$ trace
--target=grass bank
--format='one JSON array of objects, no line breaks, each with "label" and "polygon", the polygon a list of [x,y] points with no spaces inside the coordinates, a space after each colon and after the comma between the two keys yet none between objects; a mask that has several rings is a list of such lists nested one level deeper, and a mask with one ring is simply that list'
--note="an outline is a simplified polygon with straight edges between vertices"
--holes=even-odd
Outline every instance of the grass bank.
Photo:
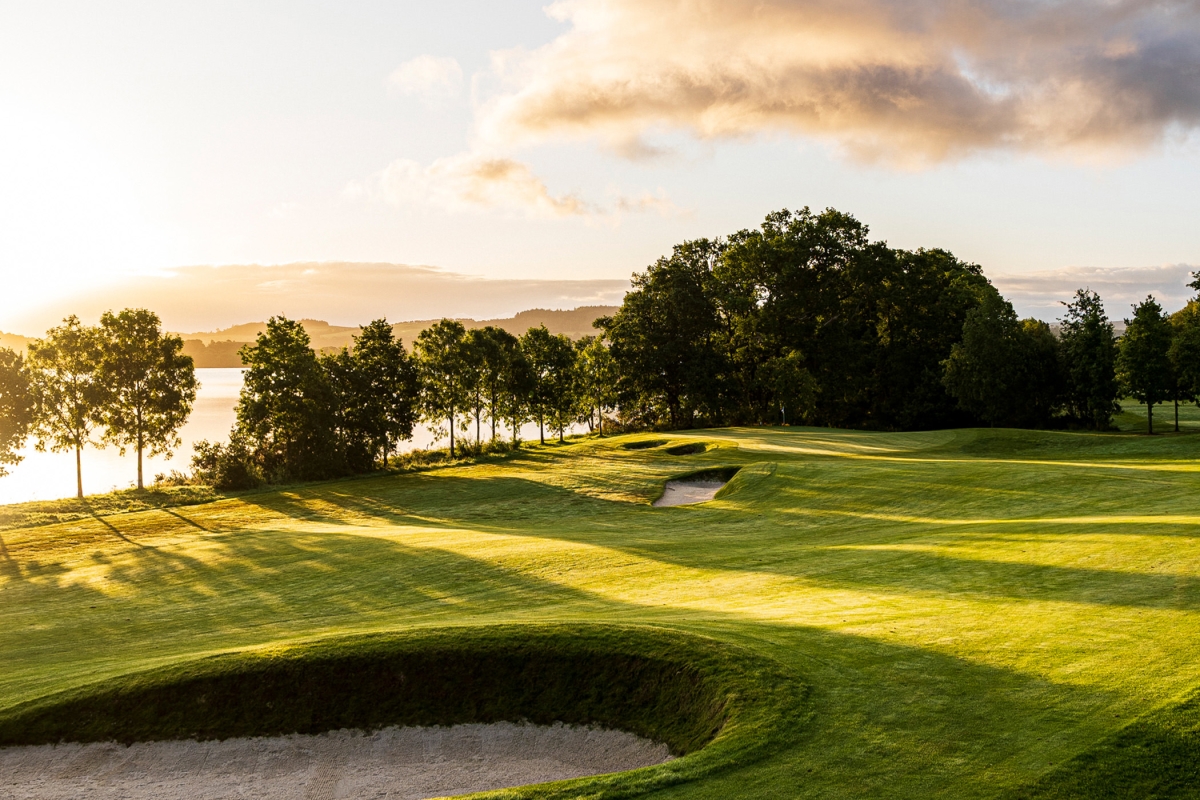
[{"label": "grass bank", "polygon": [[[0,717],[107,680],[174,669],[225,654],[297,647],[332,638],[408,635],[437,628],[549,626],[651,629],[709,640],[778,664],[791,690],[805,692],[786,735],[768,753],[653,792],[656,798],[800,797],[1005,798],[1028,796],[1145,796],[1137,764],[1173,765],[1196,742],[1189,703],[1200,683],[1200,437],[974,430],[895,434],[790,428],[720,430],[618,437],[525,450],[499,461],[302,487],[0,532]],[[717,467],[741,469],[717,500],[693,507],[651,508],[666,479]],[[1187,775],[1152,791],[1186,797]],[[1160,748],[1152,761],[1129,757],[1138,748]],[[1100,784],[1076,782],[1083,775],[1108,775]],[[623,446],[646,439],[662,443],[637,450]]]}]

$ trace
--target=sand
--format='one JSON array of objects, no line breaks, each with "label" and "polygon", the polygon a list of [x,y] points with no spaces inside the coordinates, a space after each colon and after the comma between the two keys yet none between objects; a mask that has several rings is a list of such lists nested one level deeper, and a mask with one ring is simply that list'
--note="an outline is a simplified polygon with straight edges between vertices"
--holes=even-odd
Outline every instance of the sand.
[{"label": "sand", "polygon": [[664,494],[652,504],[658,507],[692,504],[705,502],[713,499],[717,493],[727,482],[722,480],[680,480],[668,481],[665,485]]},{"label": "sand", "polygon": [[82,798],[136,800],[215,800],[219,798],[252,798],[262,800],[353,798],[424,798],[467,793],[626,770],[660,763],[670,758],[667,746],[624,732],[562,725],[544,726],[498,723],[425,728],[388,728],[368,735],[357,731],[336,731],[325,734],[201,741],[146,742],[127,746],[115,743],[71,744],[0,748],[0,796],[6,799],[71,800]]}]

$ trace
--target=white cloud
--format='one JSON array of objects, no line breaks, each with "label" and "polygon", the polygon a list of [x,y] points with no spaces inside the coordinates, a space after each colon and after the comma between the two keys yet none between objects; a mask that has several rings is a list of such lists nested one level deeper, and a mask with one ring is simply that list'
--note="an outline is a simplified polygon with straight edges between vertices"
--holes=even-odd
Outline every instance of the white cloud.
[{"label": "white cloud", "polygon": [[993,283],[1021,314],[1051,321],[1060,318],[1064,312],[1063,302],[1069,302],[1078,288],[1089,288],[1101,297],[1110,319],[1117,321],[1131,315],[1131,307],[1151,293],[1168,312],[1184,306],[1196,293],[1186,285],[1192,280],[1191,273],[1199,268],[1193,264],[1167,264],[1162,266],[1134,268],[1104,268],[1075,266],[1052,270],[1015,274],[997,274],[992,279]]},{"label": "white cloud", "polygon": [[463,80],[463,72],[457,61],[453,58],[421,55],[406,62],[392,72],[389,78],[389,84],[398,91],[404,94],[431,97],[448,97],[457,96],[461,91]]},{"label": "white cloud", "polygon": [[609,207],[601,207],[585,201],[575,194],[554,194],[528,165],[508,157],[470,151],[436,160],[427,167],[407,159],[395,160],[370,181],[349,183],[342,194],[348,199],[379,199],[397,205],[425,205],[452,212],[475,210],[491,210],[518,214],[527,218],[544,219],[579,217],[591,220],[615,220],[620,214],[653,211],[663,214],[673,214],[678,210],[662,190],[629,198],[616,192]]},{"label": "white cloud", "polygon": [[1093,157],[1145,148],[1175,133],[1195,131],[1200,120],[1200,4],[1183,0],[1059,0],[1052,2],[1005,0],[563,0],[548,7],[549,14],[572,25],[570,30],[537,51],[504,53],[494,70],[510,87],[483,107],[479,132],[491,146],[572,138],[597,139],[626,156],[653,154],[645,138],[657,131],[682,131],[701,139],[738,138],[773,131],[826,139],[858,158],[914,165],[999,149]]}]

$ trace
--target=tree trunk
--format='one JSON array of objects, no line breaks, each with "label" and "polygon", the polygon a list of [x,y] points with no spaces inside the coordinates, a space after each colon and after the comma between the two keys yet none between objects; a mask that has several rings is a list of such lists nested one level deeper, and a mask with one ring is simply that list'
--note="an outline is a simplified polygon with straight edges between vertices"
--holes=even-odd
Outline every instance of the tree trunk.
[{"label": "tree trunk", "polygon": [[477,442],[476,440],[477,447],[481,447],[481,427],[480,423],[481,411],[481,407],[477,405],[475,416],[476,420],[477,434]]},{"label": "tree trunk", "polygon": [[1177,394],[1174,399],[1174,432],[1179,433],[1179,400]]},{"label": "tree trunk", "polygon": [[565,443],[564,432],[564,426],[560,425],[559,428],[559,432],[560,444]]},{"label": "tree trunk", "polygon": [[1153,404],[1147,401],[1148,417],[1148,432],[1151,436],[1153,433]]},{"label": "tree trunk", "polygon": [[139,409],[138,416],[137,449],[137,489],[140,491],[144,490],[143,475],[143,458],[144,438],[141,423],[141,413]]},{"label": "tree trunk", "polygon": [[539,436],[540,442],[543,447],[545,443],[544,434],[544,419],[539,413]]},{"label": "tree trunk", "polygon": [[454,418],[454,410],[452,406],[448,418],[449,424],[450,446],[450,455],[451,459],[455,459]]},{"label": "tree trunk", "polygon": [[77,478],[77,499],[83,500],[84,496],[82,484],[81,467],[81,446],[77,441],[76,446],[76,456]]},{"label": "tree trunk", "polygon": [[596,428],[598,436],[603,436],[603,429],[602,425],[603,421],[603,406],[598,406],[597,411],[597,428]]}]

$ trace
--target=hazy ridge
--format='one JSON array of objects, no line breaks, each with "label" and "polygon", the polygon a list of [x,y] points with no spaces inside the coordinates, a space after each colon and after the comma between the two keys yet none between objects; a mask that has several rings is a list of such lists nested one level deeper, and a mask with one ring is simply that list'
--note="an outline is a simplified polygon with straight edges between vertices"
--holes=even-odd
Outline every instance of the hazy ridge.
[{"label": "hazy ridge", "polygon": [[[457,319],[467,328],[495,326],[515,335],[522,334],[531,327],[543,325],[552,333],[566,335],[573,339],[596,333],[593,322],[616,311],[618,306],[586,306],[568,310],[532,309],[520,312],[512,317],[480,320],[465,318]],[[198,368],[226,368],[243,366],[237,352],[244,344],[253,342],[266,327],[266,322],[251,322],[209,332],[179,333],[184,340],[184,353],[193,357]],[[360,326],[336,326],[322,320],[302,319],[301,324],[312,339],[313,349],[320,351],[335,350],[352,345],[352,337],[360,332]],[[422,331],[439,320],[428,319],[393,323],[392,329],[408,347]]]}]

